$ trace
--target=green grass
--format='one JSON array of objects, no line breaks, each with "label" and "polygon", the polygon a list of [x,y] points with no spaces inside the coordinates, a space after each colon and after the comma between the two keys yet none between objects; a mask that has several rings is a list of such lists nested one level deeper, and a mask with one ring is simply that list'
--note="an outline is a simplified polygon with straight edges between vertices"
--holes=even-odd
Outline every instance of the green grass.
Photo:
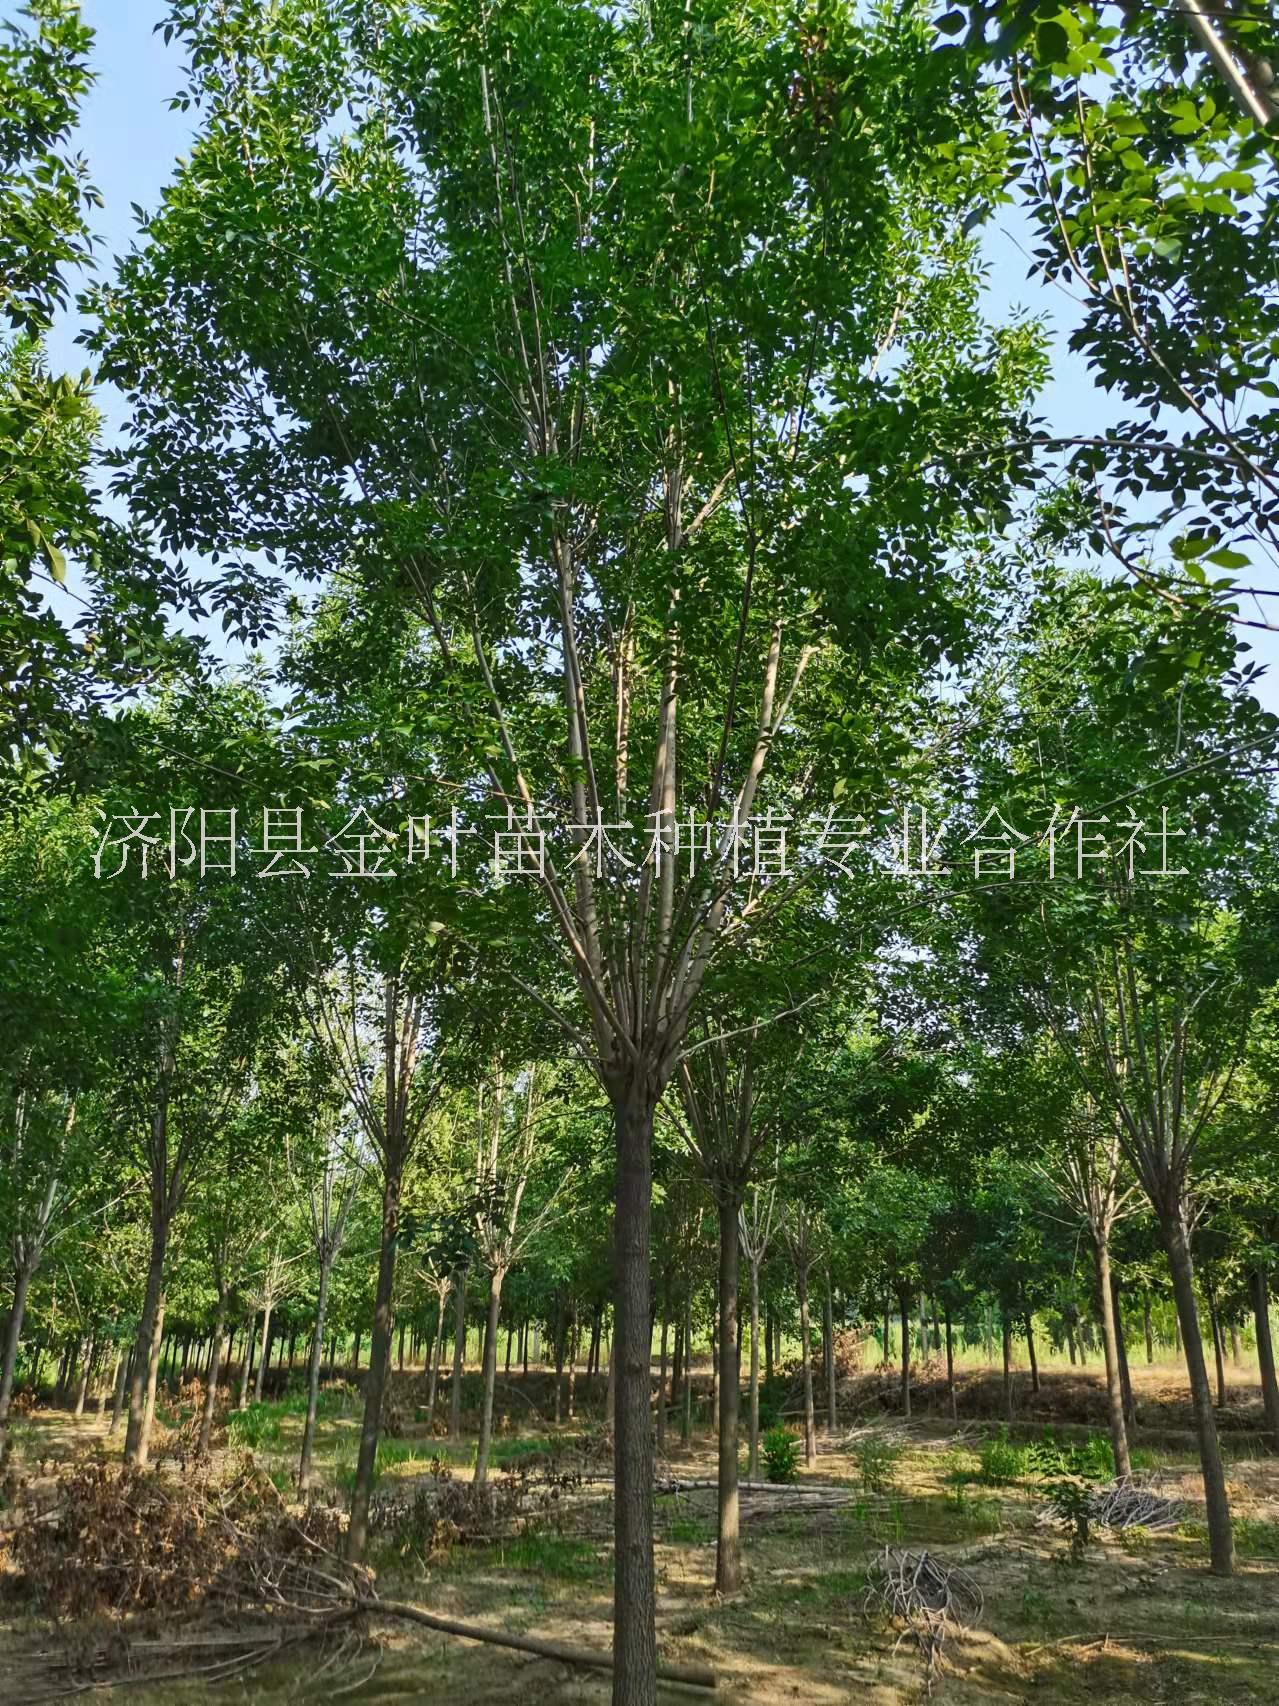
[{"label": "green grass", "polygon": [[674,1544],[702,1545],[709,1544],[714,1538],[714,1533],[709,1523],[697,1517],[680,1515],[673,1518],[663,1529],[663,1538]]},{"label": "green grass", "polygon": [[[382,1438],[378,1444],[371,1484],[376,1487],[387,1471],[406,1464],[420,1466],[424,1472],[432,1458],[440,1454],[432,1441]],[[349,1442],[344,1442],[334,1461],[336,1485],[349,1494],[354,1488],[358,1463],[358,1446],[353,1448]]]},{"label": "green grass", "polygon": [[885,1435],[872,1433],[859,1440],[853,1451],[862,1489],[866,1493],[886,1493],[894,1484],[897,1468],[903,1449],[901,1444]]},{"label": "green grass", "polygon": [[857,1609],[869,1583],[869,1575],[865,1568],[850,1567],[839,1569],[824,1569],[820,1575],[803,1581],[789,1598],[810,1604],[814,1602],[821,1607],[851,1600],[857,1602]]},{"label": "green grass", "polygon": [[[242,1411],[233,1412],[228,1422],[228,1436],[231,1443],[254,1450],[281,1444],[285,1422],[303,1420],[307,1409],[307,1394],[303,1391],[288,1394],[280,1400],[252,1402]],[[340,1418],[353,1413],[354,1403],[351,1393],[341,1390],[320,1390],[317,1403],[317,1419],[322,1421]]]},{"label": "green grass", "polygon": [[1279,1559],[1279,1524],[1250,1518],[1237,1518],[1234,1522],[1234,1533],[1237,1550],[1242,1557],[1253,1558]]},{"label": "green grass", "polygon": [[976,1536],[999,1533],[1003,1527],[1003,1513],[998,1500],[991,1495],[973,1494],[963,1484],[947,1490],[943,1496],[943,1505],[948,1517],[953,1519],[965,1534]]},{"label": "green grass", "polygon": [[596,1548],[586,1541],[559,1535],[526,1534],[502,1544],[498,1551],[498,1561],[502,1567],[573,1581],[589,1581],[607,1575],[607,1561],[601,1558]]},{"label": "green grass", "polygon": [[[506,1437],[493,1439],[490,1452],[490,1463],[501,1468],[516,1463],[522,1458],[552,1453],[555,1449],[557,1442],[547,1437],[532,1436],[528,1437]],[[474,1461],[476,1447],[472,1446],[471,1457]]]},{"label": "green grass", "polygon": [[987,1483],[997,1485],[1014,1482],[1026,1475],[1028,1466],[1027,1448],[1010,1441],[1006,1427],[1001,1427],[998,1432],[983,1443],[980,1453],[980,1479]]},{"label": "green grass", "polygon": [[231,1415],[228,1425],[228,1437],[231,1444],[254,1450],[278,1444],[282,1436],[280,1407],[274,1404],[253,1402],[244,1409]]}]

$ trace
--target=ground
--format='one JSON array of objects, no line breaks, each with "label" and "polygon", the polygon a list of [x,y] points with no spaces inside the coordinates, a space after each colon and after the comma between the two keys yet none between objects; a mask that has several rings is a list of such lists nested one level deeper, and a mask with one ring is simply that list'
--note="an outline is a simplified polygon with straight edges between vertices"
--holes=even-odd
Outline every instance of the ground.
[{"label": "ground", "polygon": [[[1044,1525],[1045,1486],[1015,1442],[1040,1430],[1037,1422],[1014,1433],[1002,1457],[988,1447],[1000,1434],[996,1422],[878,1415],[874,1382],[853,1389],[862,1415],[823,1439],[816,1467],[798,1472],[797,1491],[765,1491],[744,1496],[745,1584],[727,1601],[714,1596],[714,1492],[703,1485],[658,1494],[659,1645],[665,1659],[711,1666],[720,1679],[716,1698],[736,1706],[908,1703],[928,1697],[928,1671],[915,1638],[863,1609],[868,1582],[885,1545],[928,1551],[969,1571],[984,1600],[974,1628],[947,1634],[932,1697],[963,1706],[978,1702],[1204,1702],[1279,1702],[1279,1459],[1264,1455],[1257,1434],[1239,1427],[1227,1435],[1241,1568],[1228,1582],[1209,1575],[1194,1458],[1159,1409],[1158,1448],[1142,1443],[1137,1459],[1187,1511],[1175,1530],[1093,1536],[1076,1559],[1064,1530]],[[609,1492],[600,1430],[543,1425],[526,1391],[497,1446],[506,1463],[584,1470],[586,1479],[550,1502],[534,1531],[493,1545],[461,1545],[427,1558],[411,1543],[383,1536],[374,1551],[379,1593],[463,1621],[606,1650],[610,1640]],[[217,1688],[190,1677],[100,1691],[113,1706],[179,1706],[198,1700],[271,1704],[339,1692],[349,1701],[606,1702],[608,1676],[403,1625],[380,1625],[321,1675],[319,1657],[294,1658]],[[57,1699],[53,1670],[39,1683],[39,1659],[61,1641],[11,1589],[0,1606],[7,1661],[0,1676],[0,1701]],[[384,1449],[378,1496],[390,1502],[428,1478],[431,1456],[446,1458],[456,1479],[469,1477],[474,1442],[451,1445],[411,1421]],[[25,1420],[18,1447],[32,1476],[56,1476],[58,1461],[103,1447],[104,1425],[52,1411]],[[298,1403],[255,1408],[242,1430],[281,1487],[297,1450]],[[331,1395],[321,1429],[321,1463],[336,1498],[353,1462],[358,1408],[353,1393]],[[681,1484],[714,1478],[709,1429],[667,1452],[660,1474]],[[1143,1371],[1151,1411],[1161,1390],[1176,1414],[1175,1370]],[[1088,1427],[1063,1425],[1058,1440],[1085,1442]],[[1249,1418],[1252,1394],[1241,1388],[1235,1421]],[[672,1686],[662,1697],[674,1701],[698,1695]]]}]

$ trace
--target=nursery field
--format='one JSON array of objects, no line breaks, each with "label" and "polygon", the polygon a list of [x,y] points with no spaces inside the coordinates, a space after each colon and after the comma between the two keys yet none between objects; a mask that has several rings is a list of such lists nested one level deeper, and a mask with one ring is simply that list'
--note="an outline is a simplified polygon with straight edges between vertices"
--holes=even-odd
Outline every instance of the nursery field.
[{"label": "nursery field", "polygon": [[982,0],[0,0],[0,1706],[92,1698],[122,1706],[722,1700],[744,1706],[1279,1703],[1279,104],[1277,2]]},{"label": "nursery field", "polygon": [[[890,1381],[878,1373],[845,1384],[840,1397],[861,1418],[820,1437],[816,1466],[742,1487],[745,1581],[731,1598],[715,1594],[715,1459],[710,1436],[675,1437],[657,1467],[658,1648],[663,1662],[706,1669],[716,1691],[662,1684],[661,1699],[716,1698],[759,1706],[793,1702],[1029,1701],[1279,1702],[1279,1464],[1247,1425],[1261,1398],[1243,1372],[1223,1428],[1239,1564],[1230,1582],[1210,1576],[1194,1443],[1133,1446],[1134,1471],[1160,1526],[1094,1527],[1082,1542],[1054,1511],[1052,1489],[1065,1483],[1102,1488],[1114,1469],[1104,1434],[1053,1412],[1105,1407],[1097,1378],[1048,1375],[1016,1424],[893,1416]],[[46,1533],[22,1572],[7,1534],[1,1605],[6,1703],[38,1702],[93,1678],[96,1698],[148,1706],[197,1700],[276,1703],[328,1694],[358,1701],[604,1701],[608,1673],[418,1627],[371,1605],[334,1628],[305,1628],[290,1608],[236,1615],[218,1600],[216,1551],[189,1580],[166,1555],[162,1528],[103,1566],[134,1569],[134,1597],[145,1609],[93,1607],[86,1560],[57,1510],[86,1465],[104,1460],[108,1420],[39,1409],[23,1422],[6,1490],[6,1522],[39,1521]],[[378,1598],[491,1631],[607,1653],[611,1636],[611,1475],[602,1381],[581,1383],[582,1418],[556,1426],[500,1425],[488,1494],[473,1498],[474,1437],[453,1440],[411,1422],[379,1445],[369,1557]],[[170,1424],[149,1475],[169,1496],[209,1510],[245,1475],[262,1480],[261,1499],[302,1514],[292,1489],[303,1405],[290,1396],[236,1413],[206,1465],[181,1456],[182,1405],[161,1409]],[[878,1591],[885,1559],[926,1555],[972,1596],[933,1652],[927,1626],[890,1612]],[[356,1388],[336,1379],[323,1388],[311,1508],[343,1517],[361,1416]],[[1174,1439],[1181,1404],[1174,1368],[1148,1370],[1143,1395],[1155,1438]],[[554,1377],[537,1371],[510,1379],[509,1411],[537,1417]],[[95,1487],[76,1517],[120,1515],[109,1494]],[[423,1377],[392,1375],[393,1397],[409,1412]],[[1000,1377],[973,1369],[960,1392],[974,1404]],[[299,1645],[275,1656],[265,1649],[284,1638]],[[79,1563],[59,1579],[57,1554]],[[709,1375],[699,1380],[699,1401],[710,1403]]]}]

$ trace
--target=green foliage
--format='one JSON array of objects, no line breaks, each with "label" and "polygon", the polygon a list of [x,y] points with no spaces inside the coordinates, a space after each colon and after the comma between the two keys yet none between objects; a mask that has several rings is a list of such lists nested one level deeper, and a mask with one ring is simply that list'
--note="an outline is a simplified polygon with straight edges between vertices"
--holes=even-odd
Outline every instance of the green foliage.
[{"label": "green foliage", "polygon": [[803,1444],[797,1434],[780,1424],[767,1431],[761,1438],[761,1449],[767,1481],[781,1484],[788,1484],[796,1479]]},{"label": "green foliage", "polygon": [[1070,1478],[1051,1483],[1045,1490],[1045,1497],[1055,1516],[1070,1532],[1072,1558],[1080,1561],[1092,1536],[1092,1489],[1086,1481]]},{"label": "green foliage", "polygon": [[0,316],[28,334],[42,330],[66,299],[65,268],[89,257],[89,242],[84,220],[85,206],[101,202],[88,180],[84,161],[64,151],[92,78],[87,62],[93,38],[76,5],[63,0],[33,0],[18,13],[26,25],[8,22],[0,39]]},{"label": "green foliage", "polygon": [[1027,1472],[1027,1450],[1010,1440],[1007,1427],[1002,1424],[996,1433],[983,1442],[980,1453],[980,1471],[982,1479],[991,1484],[1005,1484],[1018,1480]]},{"label": "green foliage", "polygon": [[233,1414],[228,1420],[228,1439],[234,1445],[254,1450],[279,1444],[282,1436],[281,1417],[286,1412],[284,1406],[253,1402],[242,1411]]},{"label": "green foliage", "polygon": [[1025,1466],[1032,1473],[1045,1476],[1069,1476],[1092,1481],[1108,1481],[1114,1478],[1115,1471],[1113,1449],[1109,1440],[1100,1434],[1092,1433],[1083,1443],[1071,1444],[1061,1441],[1050,1427],[1045,1427],[1040,1439],[1027,1446],[1024,1455]]},{"label": "green foliage", "polygon": [[897,1466],[903,1451],[901,1443],[879,1433],[871,1433],[860,1439],[855,1446],[852,1454],[858,1470],[862,1491],[869,1493],[884,1493],[894,1485]]}]

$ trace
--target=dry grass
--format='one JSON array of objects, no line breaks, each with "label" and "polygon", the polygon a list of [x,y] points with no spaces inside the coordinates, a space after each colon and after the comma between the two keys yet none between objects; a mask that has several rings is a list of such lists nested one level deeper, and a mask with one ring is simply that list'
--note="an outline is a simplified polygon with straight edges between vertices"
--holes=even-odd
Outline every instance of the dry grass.
[{"label": "dry grass", "polygon": [[[898,1631],[862,1614],[871,1571],[885,1546],[929,1554],[971,1575],[984,1601],[973,1627],[948,1632],[934,1697],[958,1705],[1032,1699],[1060,1706],[1103,1706],[1109,1702],[1279,1703],[1279,1460],[1240,1457],[1229,1468],[1240,1526],[1241,1570],[1231,1583],[1208,1575],[1206,1541],[1193,1524],[1170,1534],[1101,1534],[1076,1564],[1065,1536],[1036,1525],[1043,1496],[1031,1483],[985,1488],[977,1479],[980,1424],[955,1431],[933,1419],[904,1428],[890,1417],[879,1424],[900,1449],[883,1490],[864,1492],[864,1432],[824,1440],[815,1471],[801,1471],[801,1485],[826,1484],[836,1496],[807,1502],[763,1494],[745,1499],[746,1579],[742,1593],[726,1603],[714,1597],[714,1493],[706,1489],[658,1497],[659,1642],[670,1659],[711,1664],[723,1678],[718,1698],[735,1706],[841,1706],[851,1699],[877,1706],[923,1699],[926,1671],[910,1642],[894,1652]],[[450,1616],[605,1648],[610,1638],[609,1487],[589,1480],[569,1496],[554,1529],[430,1560],[386,1551],[376,1558],[379,1591]],[[531,1702],[553,1706],[608,1700],[608,1679],[569,1672],[563,1665],[415,1631],[377,1636],[382,1658],[376,1675],[344,1697],[356,1701]],[[122,1706],[183,1706],[196,1701],[260,1702],[264,1706],[318,1697],[306,1660],[296,1657],[217,1689],[197,1682],[103,1692]],[[100,1430],[39,1417],[25,1426],[28,1461],[79,1455]],[[1161,1489],[1199,1508],[1194,1463],[1176,1443],[1160,1452]],[[386,1486],[420,1479],[433,1444],[405,1439],[383,1473]],[[322,1424],[322,1462],[334,1484],[350,1443],[352,1421],[334,1416]],[[683,1481],[714,1476],[712,1443],[704,1433],[670,1458]],[[293,1424],[287,1417],[258,1458],[282,1479],[296,1448]],[[31,1650],[49,1634],[17,1611],[5,1631],[10,1648]],[[1155,1403],[1166,1376],[1133,1370]],[[518,1441],[537,1456],[551,1429]],[[457,1477],[466,1478],[469,1446],[452,1454]]]}]

